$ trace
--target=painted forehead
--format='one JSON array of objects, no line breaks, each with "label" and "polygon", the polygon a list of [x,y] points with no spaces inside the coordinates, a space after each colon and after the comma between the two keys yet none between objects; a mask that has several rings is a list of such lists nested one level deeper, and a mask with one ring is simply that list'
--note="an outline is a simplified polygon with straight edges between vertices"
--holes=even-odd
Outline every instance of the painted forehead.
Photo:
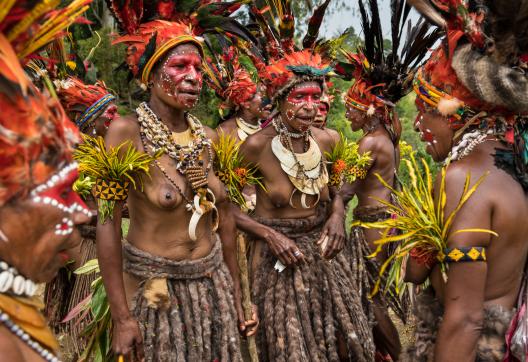
[{"label": "painted forehead", "polygon": [[291,89],[290,94],[315,94],[313,93],[321,94],[322,90],[321,85],[317,82],[306,82],[298,84]]}]

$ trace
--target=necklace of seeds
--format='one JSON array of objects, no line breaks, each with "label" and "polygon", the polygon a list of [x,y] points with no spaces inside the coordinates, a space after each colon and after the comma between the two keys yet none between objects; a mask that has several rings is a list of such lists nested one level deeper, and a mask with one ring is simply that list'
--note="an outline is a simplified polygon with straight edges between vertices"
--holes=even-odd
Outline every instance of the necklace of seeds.
[{"label": "necklace of seeds", "polygon": [[[309,177],[306,173],[303,165],[299,161],[295,152],[294,151],[292,141],[292,135],[299,135],[295,138],[305,137],[305,141],[303,147],[305,153],[310,144],[309,140],[311,136],[313,139],[313,137],[310,129],[300,134],[289,132],[281,119],[280,124],[274,119],[272,123],[274,127],[280,138],[286,140],[286,145],[288,149],[292,155],[298,168],[298,174],[302,174],[301,178],[305,179],[316,180],[319,176],[315,178]],[[323,166],[324,168],[323,159],[321,156],[320,165],[320,169],[321,171]]]},{"label": "necklace of seeds", "polygon": [[176,162],[176,167],[180,173],[185,174],[198,174],[198,168],[203,169],[199,163],[203,163],[200,159],[204,146],[207,149],[209,161],[205,172],[206,177],[212,166],[212,153],[210,141],[207,139],[205,131],[198,119],[189,113],[186,113],[186,120],[190,128],[193,139],[188,145],[180,145],[175,143],[172,137],[172,133],[169,129],[150,108],[146,102],[142,102],[136,110],[141,131],[151,144],[151,148],[155,152],[161,149],[165,149],[168,156]]}]

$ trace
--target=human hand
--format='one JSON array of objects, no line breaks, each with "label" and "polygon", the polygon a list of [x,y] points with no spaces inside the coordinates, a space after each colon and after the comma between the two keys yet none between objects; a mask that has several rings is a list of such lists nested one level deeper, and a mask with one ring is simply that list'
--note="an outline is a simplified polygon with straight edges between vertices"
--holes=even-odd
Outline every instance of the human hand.
[{"label": "human hand", "polygon": [[288,238],[284,235],[272,229],[270,227],[267,233],[265,239],[273,254],[286,266],[298,265],[299,264],[304,263],[305,259],[304,255],[297,246],[294,241]]},{"label": "human hand", "polygon": [[242,335],[246,337],[249,337],[255,335],[257,331],[259,324],[259,320],[256,305],[252,304],[252,314],[251,319],[247,320],[243,316],[239,316],[239,330]]},{"label": "human hand", "polygon": [[321,247],[322,255],[325,259],[332,259],[344,248],[345,242],[344,217],[341,213],[333,213],[326,222],[320,237],[316,243]]},{"label": "human hand", "polygon": [[112,344],[112,348],[115,354],[119,356],[123,356],[124,360],[133,361],[143,361],[144,359],[143,340],[138,323],[134,318],[130,317],[122,320],[114,321]]}]

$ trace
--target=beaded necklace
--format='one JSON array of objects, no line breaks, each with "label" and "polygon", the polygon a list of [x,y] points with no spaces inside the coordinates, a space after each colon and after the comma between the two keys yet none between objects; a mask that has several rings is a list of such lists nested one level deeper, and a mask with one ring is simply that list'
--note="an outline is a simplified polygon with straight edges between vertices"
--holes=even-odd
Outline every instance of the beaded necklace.
[{"label": "beaded necklace", "polygon": [[[184,175],[190,184],[193,191],[193,198],[189,199],[158,160],[154,160],[155,165],[175,188],[185,201],[187,210],[193,213],[188,228],[190,239],[196,242],[196,229],[201,216],[213,211],[214,219],[218,220],[214,194],[208,187],[208,174],[213,162],[213,155],[210,141],[206,136],[205,130],[198,119],[190,114],[186,113],[186,119],[190,129],[192,138],[188,145],[180,145],[176,143],[173,134],[148,106],[144,101],[136,110],[140,127],[140,137],[146,153],[149,145],[153,152],[163,149],[171,159],[176,162],[176,168],[180,174]],[[200,158],[205,147],[208,154],[208,165],[204,170],[204,161]],[[212,231],[216,230],[215,224]]]},{"label": "beaded necklace", "polygon": [[[16,269],[9,266],[5,261],[0,261],[0,268],[2,271],[0,274],[0,295],[4,296],[10,300],[17,300],[10,295],[25,298],[32,298],[36,291],[36,286],[34,282],[20,275]],[[46,361],[53,362],[60,362],[60,360],[51,352],[45,348],[37,341],[32,338],[24,329],[11,319],[9,310],[14,308],[9,308],[5,311],[0,308],[0,323],[4,325],[7,329],[21,340],[41,357]]]},{"label": "beaded necklace", "polygon": [[237,133],[240,139],[243,141],[250,135],[254,134],[260,130],[260,126],[259,124],[255,125],[245,122],[242,118],[236,116],[235,121],[237,125]]},{"label": "beaded necklace", "polygon": [[[169,129],[157,116],[149,107],[146,102],[142,102],[136,110],[140,124],[141,132],[152,145],[151,147],[153,152],[164,149],[169,157],[176,161],[176,167],[180,173],[185,174],[189,171],[193,174],[197,173],[196,167],[203,171],[203,162],[200,157],[204,148],[208,150],[209,161],[212,161],[212,157],[211,142],[207,137],[204,129],[199,120],[194,116],[186,112],[186,120],[189,126],[193,140],[187,145],[180,145],[174,142],[173,134]],[[204,174],[206,177],[213,163],[209,162]]]}]

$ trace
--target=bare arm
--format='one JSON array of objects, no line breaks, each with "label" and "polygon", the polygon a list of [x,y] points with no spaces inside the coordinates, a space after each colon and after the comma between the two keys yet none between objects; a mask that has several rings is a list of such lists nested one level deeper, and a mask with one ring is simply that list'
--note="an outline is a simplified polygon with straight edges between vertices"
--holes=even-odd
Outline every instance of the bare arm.
[{"label": "bare arm", "polygon": [[[96,243],[97,254],[104,286],[107,293],[111,313],[114,324],[114,332],[112,340],[112,348],[116,354],[129,355],[134,349],[139,356],[143,354],[141,334],[136,320],[132,318],[127,303],[123,278],[121,231],[121,222],[123,202],[116,202],[112,219],[103,224],[98,219]],[[125,120],[119,119],[112,123],[105,140],[106,147],[115,147],[127,139],[133,139],[134,135],[130,133]]]},{"label": "bare arm", "polygon": [[[444,303],[445,311],[438,335],[435,351],[435,361],[442,362],[451,362],[475,360],[476,356],[477,341],[480,336],[482,327],[486,280],[487,274],[487,262],[474,262],[450,263],[447,284],[445,292]],[[491,229],[492,206],[486,203],[484,195],[477,190],[457,215],[453,224],[452,231],[470,228],[476,228]],[[450,214],[461,195],[465,178],[465,170],[448,170],[446,181],[447,189],[447,196],[446,215]],[[455,235],[451,234],[448,241],[449,247],[462,247],[481,246],[485,247],[489,245],[491,236],[486,233],[460,233]],[[472,177],[472,182],[475,182],[478,175]]]},{"label": "bare arm", "polygon": [[217,205],[219,213],[219,221],[218,233],[222,243],[223,257],[233,280],[233,290],[236,306],[237,314],[240,322],[244,321],[243,311],[241,302],[240,279],[237,257],[236,224],[234,218],[230,215],[231,211],[230,203],[227,200]]}]

